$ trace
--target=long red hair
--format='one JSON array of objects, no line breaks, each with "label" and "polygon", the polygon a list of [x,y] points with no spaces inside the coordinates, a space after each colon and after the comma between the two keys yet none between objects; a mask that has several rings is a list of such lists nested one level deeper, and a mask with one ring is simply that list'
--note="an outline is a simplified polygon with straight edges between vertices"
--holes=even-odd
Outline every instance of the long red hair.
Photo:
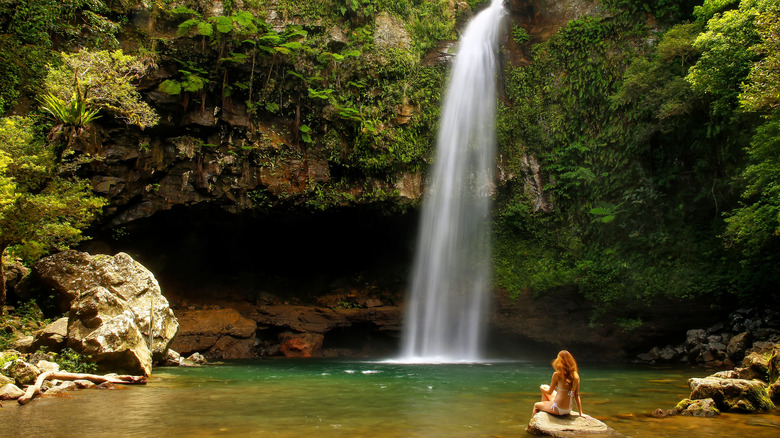
[{"label": "long red hair", "polygon": [[578,369],[576,361],[571,354],[566,350],[561,350],[558,354],[556,358],[552,363],[553,368],[557,371],[560,372],[564,382],[568,383],[570,385],[574,385],[574,378],[575,374],[578,374]]}]

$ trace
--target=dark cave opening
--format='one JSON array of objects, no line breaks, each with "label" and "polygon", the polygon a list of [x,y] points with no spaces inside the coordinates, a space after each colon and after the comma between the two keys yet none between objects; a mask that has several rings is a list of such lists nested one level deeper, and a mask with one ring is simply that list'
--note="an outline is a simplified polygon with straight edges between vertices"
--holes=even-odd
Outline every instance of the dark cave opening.
[{"label": "dark cave opening", "polygon": [[328,294],[367,291],[387,304],[399,304],[403,297],[413,256],[417,224],[417,213],[388,214],[377,208],[346,208],[323,212],[298,211],[264,214],[253,212],[231,213],[214,206],[178,206],[145,219],[132,222],[121,228],[101,232],[79,249],[95,253],[113,254],[125,251],[153,272],[166,295],[185,302],[201,301],[206,304],[222,300],[232,301],[241,300],[265,304],[315,304],[318,298]]},{"label": "dark cave opening", "polygon": [[400,339],[396,336],[380,331],[372,324],[367,322],[354,324],[346,327],[337,327],[325,333],[322,349],[327,354],[351,357],[361,356],[372,357],[390,357],[396,355],[399,349]]}]

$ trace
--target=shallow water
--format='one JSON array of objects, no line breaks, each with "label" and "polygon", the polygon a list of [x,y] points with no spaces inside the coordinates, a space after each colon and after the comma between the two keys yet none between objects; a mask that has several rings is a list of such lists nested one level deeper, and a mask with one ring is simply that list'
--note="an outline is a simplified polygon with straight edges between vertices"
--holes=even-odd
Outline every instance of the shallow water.
[{"label": "shallow water", "polygon": [[[119,436],[214,436],[345,437],[362,436],[383,437],[496,437],[524,436],[539,384],[548,383],[552,371],[549,365],[529,362],[498,362],[490,364],[410,365],[373,362],[302,360],[264,360],[235,362],[201,368],[157,369],[147,385],[111,391],[92,390],[73,392],[69,398],[41,398],[24,407],[8,401],[0,411],[0,429],[9,436],[77,436],[88,437]],[[780,436],[780,411],[758,415],[725,414],[713,419],[682,417],[655,419],[645,415],[659,407],[666,409],[688,395],[687,378],[707,374],[701,370],[581,365],[584,412],[603,420],[619,432],[634,437],[711,437],[732,436],[773,437]]]}]

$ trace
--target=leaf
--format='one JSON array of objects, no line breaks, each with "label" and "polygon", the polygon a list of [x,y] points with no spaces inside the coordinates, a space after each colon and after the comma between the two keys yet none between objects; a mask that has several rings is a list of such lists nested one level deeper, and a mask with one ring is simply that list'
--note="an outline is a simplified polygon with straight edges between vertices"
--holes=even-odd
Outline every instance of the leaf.
[{"label": "leaf", "polygon": [[181,83],[175,80],[168,79],[164,81],[160,84],[158,88],[163,92],[170,95],[177,95],[181,93],[182,89]]},{"label": "leaf", "polygon": [[254,24],[254,16],[250,12],[246,11],[242,11],[233,16],[236,23],[243,27],[247,27]]},{"label": "leaf", "polygon": [[213,35],[213,27],[210,23],[206,22],[199,22],[197,26],[199,35],[209,36]]},{"label": "leaf", "polygon": [[291,70],[287,70],[286,73],[298,78],[304,81],[306,81],[306,77],[301,74]]},{"label": "leaf", "polygon": [[202,23],[202,21],[197,19],[190,19],[185,21],[179,25],[177,31],[177,35],[181,36],[185,35],[189,32],[191,28]]},{"label": "leaf", "polygon": [[280,45],[289,49],[295,50],[299,50],[303,47],[302,43],[298,42],[288,42]]},{"label": "leaf", "polygon": [[233,21],[230,17],[224,16],[220,16],[213,19],[216,25],[218,32],[225,34],[231,32],[233,29]]},{"label": "leaf", "polygon": [[299,128],[302,133],[308,133],[312,130],[311,129],[309,126],[305,125],[300,125],[300,127]]}]

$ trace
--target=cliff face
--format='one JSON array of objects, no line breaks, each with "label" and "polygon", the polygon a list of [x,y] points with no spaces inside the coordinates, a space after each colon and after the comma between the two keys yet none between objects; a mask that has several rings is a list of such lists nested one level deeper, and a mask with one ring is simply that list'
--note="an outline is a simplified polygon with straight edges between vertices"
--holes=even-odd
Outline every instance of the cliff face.
[{"label": "cliff face", "polygon": [[[438,34],[419,31],[420,16],[409,14],[405,23],[391,13],[375,11],[370,15],[347,10],[341,20],[314,18],[311,11],[287,7],[278,2],[268,2],[264,10],[252,11],[277,33],[294,25],[308,33],[299,39],[307,49],[290,55],[261,56],[244,43],[225,48],[227,35],[220,42],[192,32],[177,35],[177,27],[188,17],[139,7],[131,12],[122,42],[127,52],[151,45],[157,51],[156,68],[141,84],[141,92],[162,118],[156,127],[142,131],[106,120],[79,148],[86,152],[95,152],[103,158],[89,169],[94,189],[111,200],[106,222],[110,226],[124,225],[176,206],[210,205],[233,213],[300,206],[315,210],[389,201],[402,208],[417,205],[424,189],[423,177],[430,157],[439,103],[438,98],[457,35],[433,43],[421,41]],[[583,1],[508,1],[511,23],[526,28],[533,38],[522,47],[508,37],[502,54],[505,62],[524,64],[529,44],[543,40],[573,17],[596,12],[594,3]],[[206,83],[200,90],[173,95],[162,91],[161,83],[180,80],[197,68]],[[457,31],[473,13],[464,2],[450,2],[438,24]],[[229,16],[219,1],[200,8],[203,18]],[[223,53],[231,49],[253,58],[230,64]],[[321,58],[336,54],[347,59],[323,62]]]}]

